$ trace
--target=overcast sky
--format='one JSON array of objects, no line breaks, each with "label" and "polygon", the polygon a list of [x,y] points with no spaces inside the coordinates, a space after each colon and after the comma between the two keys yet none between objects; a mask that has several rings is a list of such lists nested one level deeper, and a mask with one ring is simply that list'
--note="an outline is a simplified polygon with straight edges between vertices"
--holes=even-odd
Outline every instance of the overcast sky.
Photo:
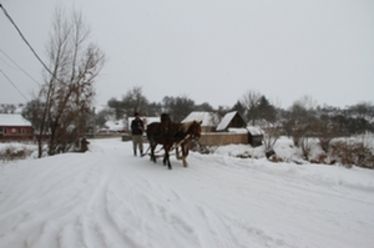
[{"label": "overcast sky", "polygon": [[[265,95],[274,103],[286,108],[306,94],[319,103],[343,107],[365,101],[374,102],[374,0],[177,0],[110,0],[106,1],[92,0],[0,0],[34,47],[43,58],[54,12],[56,6],[79,9],[92,30],[92,38],[106,54],[107,62],[96,84],[96,105],[105,104],[112,97],[120,98],[134,86],[142,86],[144,95],[151,101],[161,101],[164,96],[188,96],[197,103],[208,102],[215,107],[219,105],[231,106],[249,90],[255,90]],[[0,48],[37,80],[41,80],[42,68],[25,45],[1,11],[0,16]],[[38,85],[20,71],[0,51],[0,67],[29,100],[38,91]],[[26,101],[0,73],[0,103],[17,103]]]}]

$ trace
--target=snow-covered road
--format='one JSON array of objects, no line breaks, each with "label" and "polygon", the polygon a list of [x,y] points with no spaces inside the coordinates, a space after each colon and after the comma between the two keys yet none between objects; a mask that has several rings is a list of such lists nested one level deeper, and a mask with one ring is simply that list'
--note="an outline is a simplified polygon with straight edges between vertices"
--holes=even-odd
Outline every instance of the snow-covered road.
[{"label": "snow-covered road", "polygon": [[183,168],[180,161],[172,160],[173,170],[168,170],[160,164],[153,164],[146,158],[132,157],[130,144],[113,139],[91,141],[91,151],[84,154],[64,154],[37,160],[31,160],[0,164],[0,247],[8,248],[27,247],[43,248],[64,247],[112,248],[121,247],[223,247],[330,247],[374,247],[374,171],[361,169],[310,165],[274,164],[264,160],[241,159],[218,155],[201,155],[193,152],[188,159],[190,167]]}]

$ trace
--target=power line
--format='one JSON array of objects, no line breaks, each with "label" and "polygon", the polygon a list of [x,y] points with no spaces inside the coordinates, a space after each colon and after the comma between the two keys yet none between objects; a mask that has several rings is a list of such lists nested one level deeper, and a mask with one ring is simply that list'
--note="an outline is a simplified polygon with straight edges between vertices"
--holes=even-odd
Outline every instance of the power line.
[{"label": "power line", "polygon": [[42,65],[48,73],[50,73],[55,79],[55,76],[50,70],[40,57],[36,52],[28,41],[23,34],[20,29],[9,14],[8,13],[4,6],[0,3],[0,7],[3,11],[4,14],[15,28],[22,39],[26,44],[37,59]]},{"label": "power line", "polygon": [[1,53],[10,61],[21,71],[30,79],[34,82],[39,86],[41,86],[41,84],[35,79],[25,70],[18,64],[7,54],[0,48],[0,53]]},{"label": "power line", "polygon": [[5,72],[0,69],[0,73],[2,73],[2,74],[8,81],[17,91],[26,101],[27,102],[29,101],[26,96],[22,93],[12,80],[5,74]]},{"label": "power line", "polygon": [[9,67],[14,68],[14,66],[10,64],[7,60],[2,57],[0,57],[0,60]]}]

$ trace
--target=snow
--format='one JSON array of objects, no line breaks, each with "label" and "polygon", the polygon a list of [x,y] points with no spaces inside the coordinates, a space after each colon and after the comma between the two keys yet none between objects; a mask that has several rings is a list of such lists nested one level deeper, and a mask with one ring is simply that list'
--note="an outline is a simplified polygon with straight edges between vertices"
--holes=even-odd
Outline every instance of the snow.
[{"label": "snow", "polygon": [[213,153],[225,156],[238,157],[244,157],[261,158],[265,157],[265,154],[264,149],[262,146],[256,147],[251,147],[250,145],[238,144],[229,144],[231,145],[227,145],[216,147],[215,149],[213,148],[214,152]]},{"label": "snow", "polygon": [[35,150],[36,148],[37,147],[35,143],[31,142],[22,142],[24,143],[16,142],[11,142],[1,143],[0,141],[0,151],[1,151],[8,148],[21,149],[26,148],[31,150]]},{"label": "snow", "polygon": [[0,143],[0,161],[6,162],[7,160],[7,155],[16,154],[22,152],[24,152],[24,156],[33,158],[37,158],[37,146],[35,143],[29,142],[25,142],[21,143],[17,142],[8,142],[4,143]]},{"label": "snow", "polygon": [[245,128],[228,128],[228,132],[232,133],[243,134],[248,134],[248,130]]},{"label": "snow", "polygon": [[58,155],[37,160],[32,159],[0,164],[0,247],[36,247],[41,248],[66,247],[106,247],[110,248],[123,247],[269,247],[348,247],[373,247],[374,241],[374,171],[354,167],[350,169],[337,166],[313,165],[298,165],[291,163],[272,163],[264,159],[244,159],[228,156],[226,152],[233,152],[238,146],[226,147],[226,151],[205,155],[191,152],[188,158],[189,167],[185,168],[172,156],[173,170],[167,170],[159,161],[156,165],[146,158],[132,157],[132,142],[122,142],[118,139],[91,140],[90,152]]},{"label": "snow", "polygon": [[182,122],[183,123],[195,121],[202,121],[201,127],[214,127],[218,124],[219,120],[218,115],[212,112],[194,111],[195,112],[191,112]]},{"label": "snow", "polygon": [[120,132],[125,130],[127,126],[127,124],[124,119],[120,119],[122,120],[107,120],[104,125],[106,127],[102,130],[116,132]]},{"label": "snow", "polygon": [[254,126],[247,126],[247,128],[248,132],[252,134],[253,135],[257,136],[258,135],[263,135],[264,133],[264,132],[260,127]]},{"label": "snow", "polygon": [[230,123],[233,118],[234,118],[236,113],[237,113],[237,111],[233,111],[228,113],[222,118],[222,119],[220,123],[218,125],[216,129],[218,131],[222,131],[226,129]]},{"label": "snow", "polygon": [[300,149],[295,149],[292,139],[286,138],[288,137],[281,136],[277,141],[274,147],[274,149],[277,155],[285,161],[289,162],[294,161],[301,161],[302,154]]},{"label": "snow", "polygon": [[337,138],[333,139],[332,142],[332,143],[337,142],[341,142],[349,144],[354,144],[361,143],[365,145],[363,146],[370,148],[368,149],[374,150],[374,133],[363,133],[365,134],[356,135],[351,137]]},{"label": "snow", "polygon": [[25,126],[31,127],[32,126],[30,122],[23,118],[22,115],[18,114],[0,114],[0,126],[20,126],[24,127]]}]

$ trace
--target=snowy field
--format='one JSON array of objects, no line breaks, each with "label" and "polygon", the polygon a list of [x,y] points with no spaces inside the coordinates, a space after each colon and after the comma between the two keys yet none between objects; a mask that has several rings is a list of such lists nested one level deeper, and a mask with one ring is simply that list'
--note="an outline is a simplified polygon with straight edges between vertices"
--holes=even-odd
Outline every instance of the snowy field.
[{"label": "snowy field", "polygon": [[348,169],[337,166],[313,165],[298,165],[290,163],[271,163],[264,159],[243,159],[227,156],[228,151],[207,155],[192,153],[188,156],[189,168],[183,168],[180,161],[172,160],[173,170],[168,170],[160,164],[153,164],[146,158],[132,157],[131,143],[124,143],[117,139],[91,140],[90,152],[58,155],[37,160],[33,159],[4,163],[0,163],[0,247],[9,248],[27,247],[44,248],[70,248],[74,247],[101,248],[198,247],[291,247],[295,248],[310,247],[333,248],[374,247],[374,171],[355,167]]}]

